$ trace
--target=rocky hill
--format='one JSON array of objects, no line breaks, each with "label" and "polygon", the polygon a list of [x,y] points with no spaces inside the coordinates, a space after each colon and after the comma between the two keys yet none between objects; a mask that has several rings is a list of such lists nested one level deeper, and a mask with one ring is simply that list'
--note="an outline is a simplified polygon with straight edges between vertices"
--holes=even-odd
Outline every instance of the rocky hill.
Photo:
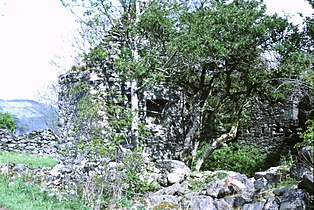
[{"label": "rocky hill", "polygon": [[28,133],[34,130],[40,130],[48,128],[54,130],[54,126],[57,121],[57,110],[53,106],[45,105],[33,100],[22,99],[10,100],[0,100],[0,112],[7,112],[11,113],[14,117],[17,123],[17,133]]}]

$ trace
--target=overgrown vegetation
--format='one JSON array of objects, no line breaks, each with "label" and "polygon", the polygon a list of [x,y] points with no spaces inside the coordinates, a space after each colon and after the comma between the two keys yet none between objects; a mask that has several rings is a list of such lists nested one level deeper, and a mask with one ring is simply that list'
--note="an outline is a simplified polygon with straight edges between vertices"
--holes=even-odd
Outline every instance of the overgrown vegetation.
[{"label": "overgrown vegetation", "polygon": [[306,129],[302,130],[300,127],[298,134],[299,136],[302,140],[301,142],[296,144],[295,147],[295,148],[299,150],[301,149],[302,150],[302,147],[307,147],[307,151],[303,151],[304,152],[299,151],[298,158],[299,161],[305,166],[309,168],[313,171],[314,169],[314,161],[313,156],[310,155],[313,154],[314,154],[314,120],[310,119],[311,120],[307,120],[305,124],[306,125]]},{"label": "overgrown vegetation", "polygon": [[0,129],[6,129],[13,132],[16,130],[16,123],[14,119],[13,115],[7,112],[0,112]]},{"label": "overgrown vegetation", "polygon": [[[257,0],[245,0],[223,1],[210,0],[204,1],[178,1],[166,0],[148,1],[145,5],[136,0],[126,1],[119,1],[118,8],[109,1],[92,0],[88,1],[71,0],[62,0],[63,4],[71,11],[81,18],[82,28],[82,36],[91,46],[89,52],[83,52],[82,56],[87,68],[98,68],[106,72],[106,77],[111,77],[107,67],[108,61],[121,82],[131,82],[131,111],[132,115],[131,132],[134,138],[137,139],[138,103],[136,95],[157,84],[173,85],[182,89],[188,98],[186,108],[189,113],[184,113],[185,119],[190,124],[184,129],[183,151],[180,158],[187,163],[190,156],[202,150],[203,154],[192,158],[196,160],[195,171],[203,168],[205,160],[212,155],[213,151],[235,138],[239,127],[243,122],[247,123],[250,109],[256,100],[269,100],[274,103],[290,96],[313,93],[313,30],[313,18],[307,17],[301,31],[299,26],[290,23],[287,18],[276,15],[269,15],[263,1]],[[213,142],[206,149],[197,147],[205,143],[209,140]],[[83,9],[75,13],[79,5]]]},{"label": "overgrown vegetation", "polygon": [[305,123],[307,127],[305,130],[299,129],[299,133],[298,131],[299,136],[303,141],[295,146],[298,146],[296,147],[307,146],[313,146],[314,148],[314,120],[310,119],[312,120],[309,120]]},{"label": "overgrown vegetation", "polygon": [[227,170],[239,172],[243,173],[249,176],[253,176],[256,171],[260,171],[265,164],[266,158],[262,151],[256,147],[252,146],[248,146],[240,147],[236,144],[231,144],[231,145],[215,150],[205,163],[204,169],[209,170]]},{"label": "overgrown vegetation", "polygon": [[82,210],[86,210],[91,209],[83,204],[78,200],[61,201],[54,197],[49,196],[49,192],[42,192],[39,187],[24,182],[20,179],[13,180],[6,176],[0,174],[0,206],[4,206],[11,210],[36,210],[49,209],[68,210],[73,209]]},{"label": "overgrown vegetation", "polygon": [[[136,0],[117,2],[118,6],[109,1],[97,0],[82,1],[78,0],[61,0],[65,7],[79,16],[83,28],[81,35],[90,45],[89,52],[82,52],[81,56],[86,66],[73,69],[77,71],[92,69],[101,70],[104,74],[104,80],[108,86],[105,91],[91,93],[87,84],[76,84],[70,92],[74,97],[78,115],[74,119],[75,123],[74,134],[79,141],[76,148],[78,153],[84,153],[95,159],[107,158],[121,164],[126,169],[117,172],[117,178],[113,181],[114,185],[97,180],[90,182],[101,188],[89,194],[102,195],[107,199],[118,196],[131,196],[137,193],[143,193],[151,188],[143,180],[143,163],[140,155],[144,146],[145,132],[141,132],[138,95],[157,84],[171,85],[182,89],[187,99],[184,104],[186,112],[178,109],[187,124],[182,130],[183,142],[183,150],[180,155],[180,159],[195,166],[194,170],[199,171],[200,169],[215,170],[223,169],[236,171],[250,175],[261,168],[266,160],[257,147],[249,146],[240,147],[234,144],[222,147],[236,138],[239,126],[249,122],[250,111],[256,101],[265,100],[275,103],[300,94],[311,94],[312,88],[313,49],[309,44],[312,33],[311,18],[306,19],[303,30],[299,31],[300,27],[277,15],[269,15],[262,0],[206,1],[179,1],[165,0],[149,1],[144,4]],[[130,84],[128,95],[109,81],[113,78],[124,87],[126,83]],[[97,201],[97,197],[88,197],[89,203]],[[80,6],[79,12],[74,11]]]},{"label": "overgrown vegetation", "polygon": [[53,167],[57,164],[57,160],[55,158],[47,156],[41,156],[33,154],[22,153],[12,152],[7,152],[5,151],[0,154],[0,163],[5,163],[24,164],[29,166],[48,167]]},{"label": "overgrown vegetation", "polygon": [[[105,208],[113,203],[121,205],[121,198],[129,199],[135,195],[147,193],[145,192],[155,189],[154,183],[149,183],[144,171],[145,164],[142,156],[143,138],[147,137],[148,133],[142,127],[144,126],[139,126],[138,135],[135,141],[130,132],[133,116],[131,111],[126,102],[127,98],[119,91],[112,89],[105,91],[101,91],[92,94],[88,92],[86,84],[78,82],[72,88],[68,90],[68,94],[76,100],[76,105],[77,115],[72,119],[75,126],[73,135],[78,139],[74,147],[69,150],[75,151],[74,159],[80,154],[92,161],[104,160],[99,163],[102,164],[104,175],[100,176],[96,175],[87,180],[81,180],[83,186],[78,186],[78,190],[82,196],[83,202],[94,208],[100,207]],[[116,165],[112,168],[107,164],[113,161]],[[69,157],[67,153],[63,153],[67,157]],[[110,170],[114,170],[114,175]],[[136,143],[141,141],[141,144]]]}]

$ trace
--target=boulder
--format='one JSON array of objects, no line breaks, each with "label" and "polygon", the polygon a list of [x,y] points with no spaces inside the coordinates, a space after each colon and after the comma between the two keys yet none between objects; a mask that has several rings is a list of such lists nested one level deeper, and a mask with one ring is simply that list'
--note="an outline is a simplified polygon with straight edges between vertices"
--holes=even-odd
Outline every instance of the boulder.
[{"label": "boulder", "polygon": [[313,175],[311,174],[305,174],[303,177],[302,181],[298,184],[298,188],[306,190],[310,195],[313,195],[314,193],[314,186]]},{"label": "boulder", "polygon": [[242,210],[263,210],[264,204],[263,202],[255,202],[257,203],[252,203],[244,204],[242,208]]},{"label": "boulder", "polygon": [[189,182],[185,181],[182,183],[178,183],[178,182],[170,186],[162,188],[154,193],[152,194],[155,195],[181,195],[185,194],[188,190],[188,183]]},{"label": "boulder", "polygon": [[27,174],[29,170],[28,169],[27,165],[23,164],[16,164],[14,168],[14,170],[15,176],[19,177],[23,177],[22,176]]},{"label": "boulder", "polygon": [[302,148],[301,149],[298,153],[299,159],[300,161],[306,164],[313,165],[314,163],[314,156],[313,152],[314,148],[313,146],[306,146]]},{"label": "boulder", "polygon": [[273,194],[277,196],[282,196],[285,192],[298,188],[294,185],[290,186],[289,186],[278,188],[273,190]]},{"label": "boulder", "polygon": [[307,192],[305,190],[301,189],[294,189],[285,192],[282,197],[282,199],[279,210],[307,210],[309,205],[309,196]]},{"label": "boulder", "polygon": [[267,197],[266,203],[264,205],[263,210],[278,210],[279,208],[279,200],[274,197],[269,197],[268,199]]},{"label": "boulder", "polygon": [[162,202],[171,203],[177,205],[179,204],[179,200],[178,197],[171,195],[150,195],[149,198],[152,204],[154,205],[158,205],[162,203]]},{"label": "boulder", "polygon": [[264,184],[266,180],[266,185],[265,187],[269,189],[270,188],[275,184],[281,182],[279,181],[289,173],[289,169],[281,166],[276,166],[278,167],[272,167],[265,171],[261,172],[256,172],[254,176],[255,180],[263,180]]},{"label": "boulder", "polygon": [[291,173],[292,177],[296,179],[297,180],[302,180],[304,176],[304,175],[308,174],[312,174],[311,169],[310,167],[304,164],[299,162],[300,163],[297,163],[293,164],[293,165],[291,169]]},{"label": "boulder", "polygon": [[156,168],[160,170],[161,176],[159,180],[157,181],[163,186],[168,186],[178,182],[180,183],[181,182],[185,179],[185,177],[189,175],[190,171],[190,170],[183,162],[176,160],[159,160],[156,164]]},{"label": "boulder", "polygon": [[2,164],[1,167],[0,172],[6,175],[13,175],[14,171],[14,168],[15,164],[13,163],[4,163],[6,164]]},{"label": "boulder", "polygon": [[193,196],[189,199],[186,199],[183,201],[185,209],[185,208],[193,210],[218,210],[215,205],[215,202],[213,198],[209,196],[203,196],[199,195],[201,196]]}]

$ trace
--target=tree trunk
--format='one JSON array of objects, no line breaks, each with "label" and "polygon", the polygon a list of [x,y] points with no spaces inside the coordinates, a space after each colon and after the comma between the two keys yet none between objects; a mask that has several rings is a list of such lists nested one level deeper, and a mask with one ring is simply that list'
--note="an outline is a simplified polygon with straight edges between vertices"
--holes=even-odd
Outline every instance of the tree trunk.
[{"label": "tree trunk", "polygon": [[138,135],[139,119],[138,115],[139,105],[139,101],[138,96],[136,91],[137,89],[137,83],[134,79],[131,83],[131,103],[132,119],[131,131],[132,137],[132,145],[135,147],[139,146],[138,145],[138,139],[139,133]]},{"label": "tree trunk", "polygon": [[[131,128],[132,140],[132,145],[135,147],[139,146],[138,145],[138,141],[139,135],[138,131],[139,125],[139,118],[138,114],[139,110],[139,101],[137,93],[137,88],[138,90],[137,83],[137,82],[134,78],[131,82],[131,111],[133,116]],[[132,54],[135,61],[139,60],[139,56],[137,46],[138,37],[136,36],[135,36],[132,43],[133,47]],[[140,10],[139,4],[141,3],[139,1],[135,1],[135,10],[136,20],[134,21],[138,22]]]},{"label": "tree trunk", "polygon": [[194,117],[192,126],[186,136],[184,142],[183,150],[181,156],[181,160],[185,162],[186,162],[188,156],[191,150],[192,145],[192,141],[194,137],[196,132],[198,131],[201,121],[201,111],[197,110],[194,114]]},{"label": "tree trunk", "polygon": [[204,161],[212,154],[214,150],[220,147],[225,143],[235,138],[236,137],[239,123],[239,121],[237,121],[232,127],[229,132],[229,133],[221,135],[221,136],[216,139],[213,143],[205,152],[197,162],[195,167],[195,171],[199,171],[203,165]]}]

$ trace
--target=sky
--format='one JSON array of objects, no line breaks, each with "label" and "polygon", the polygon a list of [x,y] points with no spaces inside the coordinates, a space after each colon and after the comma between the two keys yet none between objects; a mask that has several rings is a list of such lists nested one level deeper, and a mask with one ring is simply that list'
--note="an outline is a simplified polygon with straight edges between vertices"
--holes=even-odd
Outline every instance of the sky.
[{"label": "sky", "polygon": [[77,26],[75,22],[75,17],[63,7],[59,0],[0,0],[0,99],[35,99],[38,90],[45,88],[51,81],[57,81],[58,75],[60,69],[51,64],[51,60],[60,64],[60,60],[56,57],[61,57],[67,60],[67,65],[74,64],[71,54],[71,39]]},{"label": "sky", "polygon": [[[38,92],[44,93],[46,86],[57,81],[58,74],[74,64],[75,51],[72,46],[73,42],[72,39],[78,26],[75,21],[75,17],[63,7],[59,0],[0,0],[0,99],[29,99],[40,100]],[[309,4],[303,0],[264,0],[268,8],[270,13],[276,12],[280,14],[283,12],[291,14],[302,13],[309,16],[313,12]],[[300,18],[295,17],[293,21],[300,22]],[[53,61],[63,68],[60,68],[52,64]]]}]

